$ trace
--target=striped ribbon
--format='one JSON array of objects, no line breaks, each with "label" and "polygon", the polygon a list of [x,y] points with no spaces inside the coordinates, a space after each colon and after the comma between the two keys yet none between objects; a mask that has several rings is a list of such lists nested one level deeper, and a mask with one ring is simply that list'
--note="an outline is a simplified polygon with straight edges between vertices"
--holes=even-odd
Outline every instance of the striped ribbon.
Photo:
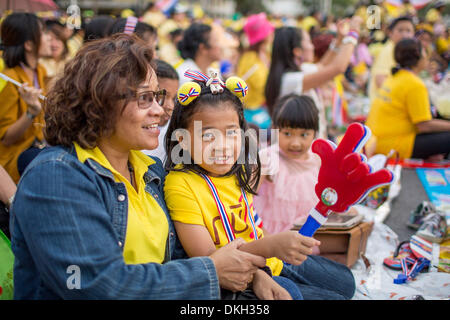
[{"label": "striped ribbon", "polygon": [[135,30],[135,28],[137,24],[138,20],[136,17],[131,16],[127,18],[124,30],[125,35],[126,34],[132,34]]},{"label": "striped ribbon", "polygon": [[246,209],[247,215],[251,224],[253,231],[255,241],[256,240],[258,239],[257,231],[256,229],[256,225],[252,214],[250,210],[250,207],[245,190],[244,191],[242,187],[241,190],[241,192],[246,205]]},{"label": "striped ribbon", "polygon": [[[427,259],[423,258],[419,258],[415,260],[411,258],[407,257],[409,258],[405,258],[401,259],[401,262],[402,272],[406,277],[407,280],[411,280],[416,277],[418,273],[430,263]],[[408,263],[412,264],[411,268],[409,269],[408,267]]]},{"label": "striped ribbon", "polygon": [[187,94],[179,93],[179,97],[182,99],[179,101],[184,102],[191,97],[197,97],[199,96],[199,92],[194,89],[196,88],[191,88],[189,92]]},{"label": "striped ribbon", "polygon": [[418,236],[414,235],[413,235],[410,240],[410,244],[411,248],[412,249],[414,254],[419,257],[423,256],[425,258],[429,260],[432,260],[432,243]]},{"label": "striped ribbon", "polygon": [[237,93],[242,93],[242,96],[245,97],[247,95],[248,91],[248,86],[243,87],[240,82],[237,82],[237,88],[236,88],[233,90]]},{"label": "striped ribbon", "polygon": [[200,71],[188,69],[184,74],[184,76],[188,78],[206,83],[209,79],[209,77]]},{"label": "striped ribbon", "polygon": [[[216,187],[210,178],[210,177],[204,174],[200,173],[200,174],[207,184],[210,189],[220,215],[221,220],[228,242],[235,240],[235,235],[228,216],[224,205],[220,198]],[[255,240],[258,239],[254,218],[253,218],[245,191],[241,188],[242,195],[246,205],[246,211],[250,221],[252,227]]]}]

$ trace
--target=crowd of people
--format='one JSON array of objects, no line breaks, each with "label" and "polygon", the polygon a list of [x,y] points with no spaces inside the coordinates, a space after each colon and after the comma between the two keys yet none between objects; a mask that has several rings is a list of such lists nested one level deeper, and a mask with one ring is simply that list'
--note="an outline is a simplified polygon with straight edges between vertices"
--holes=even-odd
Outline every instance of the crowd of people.
[{"label": "crowd of people", "polygon": [[[1,19],[0,111],[0,228],[10,240],[14,258],[14,298],[26,299],[351,299],[356,287],[350,268],[318,255],[326,251],[326,244],[291,230],[294,223],[303,222],[318,200],[314,190],[322,160],[310,150],[314,139],[323,138],[338,142],[340,130],[352,121],[363,121],[373,133],[365,155],[398,153],[399,157],[439,161],[448,159],[450,151],[449,75],[450,47],[449,27],[442,14],[446,4],[436,1],[423,18],[409,4],[399,8],[382,7],[379,28],[367,29],[367,6],[363,0],[350,17],[323,16],[318,12],[296,19],[257,13],[236,19],[216,20],[177,4],[167,16],[152,2],[140,16],[129,10],[116,17],[109,15],[85,16],[78,29],[61,16],[40,17],[33,13],[9,12]],[[66,284],[70,265],[80,269],[80,284],[75,290]],[[352,99],[367,97],[367,110],[352,114]],[[253,128],[257,135],[246,135]],[[251,145],[256,145],[257,152],[251,152]]]}]

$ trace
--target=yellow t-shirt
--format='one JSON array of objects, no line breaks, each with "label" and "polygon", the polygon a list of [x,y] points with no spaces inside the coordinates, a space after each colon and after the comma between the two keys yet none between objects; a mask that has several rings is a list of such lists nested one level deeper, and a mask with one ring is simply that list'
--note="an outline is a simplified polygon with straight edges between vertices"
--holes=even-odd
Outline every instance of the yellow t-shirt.
[{"label": "yellow t-shirt", "polygon": [[400,70],[394,75],[388,78],[384,83],[373,102],[365,124],[371,129],[377,140],[376,147],[376,153],[388,154],[391,149],[398,151],[401,158],[411,158],[415,139],[417,132],[414,124],[432,119],[430,108],[428,93],[426,87],[420,78],[409,71],[405,70]]},{"label": "yellow t-shirt", "polygon": [[[1,92],[6,85],[7,83],[7,81],[2,78],[0,78],[0,90]],[[0,56],[0,72],[2,72],[5,67],[4,61]],[[0,55],[2,55],[2,51],[0,51]]]},{"label": "yellow t-shirt", "polygon": [[440,54],[442,54],[449,50],[450,50],[450,36],[446,38],[442,36],[436,40],[436,44],[437,52]]},{"label": "yellow t-shirt", "polygon": [[265,89],[266,81],[268,76],[269,70],[265,64],[260,60],[256,52],[252,51],[248,51],[242,55],[239,61],[237,71],[237,75],[245,80],[249,88],[248,93],[243,100],[245,108],[250,109],[255,109],[259,108],[264,105],[265,101]]},{"label": "yellow t-shirt", "polygon": [[113,173],[115,181],[124,183],[128,196],[128,205],[127,228],[123,253],[125,264],[161,263],[164,261],[167,237],[168,237],[168,223],[167,218],[163,210],[151,194],[145,191],[144,174],[148,171],[148,167],[155,163],[151,158],[138,151],[130,151],[129,160],[134,169],[135,179],[137,186],[137,192],[126,178],[113,168],[108,160],[99,148],[89,149],[84,149],[74,142],[79,161],[84,163],[89,157]]},{"label": "yellow t-shirt", "polygon": [[309,32],[311,28],[311,27],[315,27],[319,26],[319,23],[315,17],[311,16],[308,16],[304,18],[301,24],[301,26],[305,31]]},{"label": "yellow t-shirt", "polygon": [[369,83],[369,97],[371,102],[375,99],[377,91],[375,80],[377,75],[383,75],[388,76],[391,74],[391,70],[396,64],[394,57],[394,51],[395,45],[392,41],[388,40],[375,59],[373,64],[371,68]]},{"label": "yellow t-shirt", "polygon": [[442,19],[441,13],[435,8],[431,8],[427,13],[425,17],[425,21],[432,23],[438,22],[437,21]]},{"label": "yellow t-shirt", "polygon": [[[44,141],[43,131],[44,123],[44,112],[40,112],[40,114],[34,119],[32,124],[26,129],[21,138],[17,140],[14,144],[7,146],[0,142],[0,165],[2,165],[16,184],[19,182],[20,177],[17,165],[17,161],[21,153],[30,147],[35,140]],[[0,92],[0,140],[2,140],[10,127],[27,111],[28,107],[24,100],[20,96],[18,89],[14,84],[7,82]],[[29,79],[26,73],[20,66],[15,66],[17,67],[4,69],[2,73],[21,83],[27,82],[31,87],[33,84],[33,79]],[[45,70],[42,65],[38,64],[37,69],[37,79],[43,95],[47,94],[45,81],[46,75]]]},{"label": "yellow t-shirt", "polygon": [[[198,174],[191,172],[187,172],[171,171],[166,177],[164,189],[166,203],[173,220],[188,224],[193,224],[205,226],[209,232],[217,249],[227,244],[228,242],[225,231],[222,225],[220,215],[212,194],[205,180]],[[226,209],[228,217],[234,231],[236,237],[243,238],[247,243],[255,239],[252,236],[253,230],[246,213],[246,206],[235,176],[230,176],[226,177],[210,177],[218,190],[219,196]],[[283,265],[282,261],[276,258],[269,258],[266,265],[271,268],[273,275],[278,276],[281,272]],[[253,215],[253,198],[251,194],[246,195]],[[261,228],[256,227],[258,238],[263,237],[263,232]]]}]

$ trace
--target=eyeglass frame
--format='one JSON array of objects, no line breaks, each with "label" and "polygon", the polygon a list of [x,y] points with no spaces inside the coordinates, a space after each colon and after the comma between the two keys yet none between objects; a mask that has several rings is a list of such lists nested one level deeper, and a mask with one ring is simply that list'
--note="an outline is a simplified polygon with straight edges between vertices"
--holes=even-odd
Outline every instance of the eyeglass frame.
[{"label": "eyeglass frame", "polygon": [[[139,109],[147,109],[151,107],[151,105],[154,101],[165,110],[163,106],[164,106],[164,104],[167,93],[166,89],[160,89],[162,90],[155,91],[147,90],[142,92],[136,93],[136,98],[138,105]],[[143,107],[141,102],[140,101],[140,97],[151,92],[151,100],[150,102],[146,101],[147,102],[147,106]],[[158,95],[161,95],[162,93],[162,101],[158,101],[161,99],[158,99]]]},{"label": "eyeglass frame", "polygon": [[[120,95],[119,98],[125,99],[130,97],[131,96],[135,99],[137,100],[138,108],[144,110],[151,108],[151,104],[153,103],[154,99],[158,105],[163,109],[164,113],[170,117],[173,111],[173,109],[168,110],[164,107],[164,103],[167,95],[167,90],[165,89],[161,89],[157,91],[148,90],[141,92],[135,92],[134,94],[124,95]],[[146,94],[147,93],[151,93],[152,95],[152,100],[148,105],[148,107],[142,107],[139,102],[139,97],[144,94]],[[163,99],[161,103],[156,98],[157,93],[158,94],[163,94]]]}]

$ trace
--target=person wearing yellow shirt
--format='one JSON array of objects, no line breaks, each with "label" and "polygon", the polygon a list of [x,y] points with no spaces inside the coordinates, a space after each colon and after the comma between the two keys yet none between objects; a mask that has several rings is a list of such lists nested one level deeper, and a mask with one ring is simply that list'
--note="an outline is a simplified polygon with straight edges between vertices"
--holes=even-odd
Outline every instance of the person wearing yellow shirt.
[{"label": "person wearing yellow shirt", "polygon": [[450,52],[450,35],[449,30],[446,30],[446,31],[436,39],[436,49],[438,54],[442,55],[446,53]]},{"label": "person wearing yellow shirt", "polygon": [[248,50],[244,52],[239,60],[237,70],[237,75],[241,77],[247,84],[249,88],[249,93],[244,98],[244,106],[245,104],[244,115],[246,120],[251,123],[262,129],[266,129],[270,127],[271,121],[270,116],[265,107],[265,96],[264,92],[267,78],[269,72],[271,48],[273,40],[274,27],[267,19],[265,13],[260,13],[248,17],[243,29],[247,37],[250,46]]},{"label": "person wearing yellow shirt", "polygon": [[67,30],[65,27],[55,21],[46,21],[46,32],[49,36],[51,40],[50,41],[51,55],[47,57],[44,57],[39,60],[39,63],[43,65],[46,71],[48,82],[48,86],[51,87],[52,81],[55,81],[57,76],[62,73],[63,69],[66,64],[71,58],[69,54],[69,50],[67,45],[67,41],[65,37],[65,30]]},{"label": "person wearing yellow shirt", "polygon": [[445,10],[446,5],[444,1],[439,0],[434,3],[432,9],[428,10],[425,16],[425,21],[433,24],[442,21],[442,16]]},{"label": "person wearing yellow shirt", "polygon": [[45,70],[38,62],[39,57],[51,55],[49,37],[42,32],[43,26],[36,16],[30,13],[14,13],[5,18],[1,26],[1,36],[4,47],[3,58],[7,68],[2,72],[7,76],[25,85],[19,88],[10,82],[6,83],[0,94],[1,107],[0,112],[0,163],[17,184],[21,174],[27,165],[42,149],[44,145],[44,139],[42,131],[44,124],[44,118],[42,110],[43,101],[39,99],[39,94],[45,94],[46,84],[44,80],[46,76]]},{"label": "person wearing yellow shirt", "polygon": [[403,39],[395,47],[395,58],[397,65],[392,71],[392,75],[386,80],[373,102],[367,118],[366,124],[371,130],[376,139],[376,153],[387,154],[393,149],[399,153],[400,158],[415,158],[439,160],[449,156],[450,148],[450,121],[432,118],[428,93],[425,85],[418,75],[426,67],[427,61],[425,53],[420,41],[415,39]]},{"label": "person wearing yellow shirt", "polygon": [[152,26],[157,29],[166,19],[166,17],[160,10],[153,2],[149,2],[142,16],[142,21]]},{"label": "person wearing yellow shirt", "polygon": [[311,27],[312,28],[317,28],[317,30],[320,26],[319,20],[321,19],[321,13],[318,11],[314,10],[311,14],[303,19],[300,27],[308,32],[310,32]]},{"label": "person wearing yellow shirt", "polygon": [[261,176],[261,168],[258,154],[252,152],[253,148],[248,145],[256,142],[244,136],[247,125],[243,115],[243,104],[233,89],[226,88],[220,93],[212,93],[208,85],[203,82],[197,81],[186,84],[193,87],[200,86],[199,95],[190,101],[177,100],[166,136],[167,158],[165,165],[168,172],[164,186],[166,203],[181,242],[189,256],[194,257],[209,255],[225,247],[237,238],[243,238],[246,243],[239,248],[243,251],[261,256],[267,259],[266,265],[270,278],[262,269],[255,273],[251,283],[254,293],[261,299],[350,299],[354,293],[354,279],[349,269],[343,265],[319,256],[312,255],[312,247],[319,245],[319,241],[291,230],[269,235],[262,227],[253,206],[253,197],[256,193]]},{"label": "person wearing yellow shirt", "polygon": [[390,74],[391,69],[395,66],[394,53],[394,48],[397,43],[404,38],[412,38],[414,35],[414,24],[411,18],[406,16],[402,16],[392,21],[388,28],[388,33],[389,39],[376,57],[371,68],[368,91],[369,91],[369,97],[372,102],[375,97],[377,90],[381,87],[384,81]]},{"label": "person wearing yellow shirt", "polygon": [[[37,156],[21,179],[12,206],[12,249],[15,256],[14,281],[14,299],[168,299],[221,299],[221,286],[234,291],[241,290],[255,272],[265,264],[265,259],[237,249],[244,240],[236,240],[207,257],[188,258],[181,246],[164,200],[163,187],[166,174],[160,159],[147,157],[138,150],[156,148],[165,95],[160,88],[152,63],[152,50],[134,35],[120,34],[86,43],[69,63],[60,79],[47,95],[45,137],[51,146]],[[78,270],[78,281],[73,277],[69,280],[71,272]]]}]

